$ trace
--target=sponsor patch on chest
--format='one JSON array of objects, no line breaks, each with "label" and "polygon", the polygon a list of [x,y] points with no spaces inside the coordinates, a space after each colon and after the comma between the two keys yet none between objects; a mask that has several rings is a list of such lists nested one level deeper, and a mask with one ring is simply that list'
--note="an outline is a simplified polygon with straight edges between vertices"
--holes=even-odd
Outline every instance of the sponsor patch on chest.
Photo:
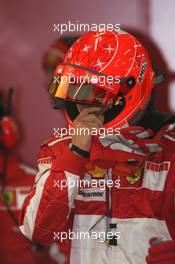
[{"label": "sponsor patch on chest", "polygon": [[82,188],[76,198],[76,200],[89,201],[105,201],[106,199],[106,195],[105,190],[101,190],[100,188],[84,188],[83,190]]}]

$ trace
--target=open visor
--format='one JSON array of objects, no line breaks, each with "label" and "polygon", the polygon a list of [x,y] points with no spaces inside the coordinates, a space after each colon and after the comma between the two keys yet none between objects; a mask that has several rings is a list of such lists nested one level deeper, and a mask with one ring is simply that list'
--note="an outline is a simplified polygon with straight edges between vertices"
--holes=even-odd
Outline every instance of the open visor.
[{"label": "open visor", "polygon": [[106,90],[94,85],[95,84],[87,83],[85,80],[80,83],[72,79],[67,80],[66,76],[58,76],[56,77],[54,76],[50,86],[49,92],[53,97],[64,100],[77,102],[85,104],[104,105],[109,99],[111,93],[110,93]]},{"label": "open visor", "polygon": [[[108,104],[112,99],[115,95],[113,87],[106,82],[106,76],[98,74],[98,76],[81,68],[68,66],[69,65],[59,65],[56,70],[53,77],[50,87],[49,92],[54,98],[67,101],[72,101],[85,104],[104,105]],[[118,88],[119,90],[119,86],[117,83]]]}]

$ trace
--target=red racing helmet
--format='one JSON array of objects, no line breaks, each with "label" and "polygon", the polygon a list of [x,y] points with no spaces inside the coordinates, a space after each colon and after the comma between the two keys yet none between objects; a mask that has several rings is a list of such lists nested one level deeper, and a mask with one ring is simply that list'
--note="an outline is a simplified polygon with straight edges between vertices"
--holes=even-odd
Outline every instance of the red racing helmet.
[{"label": "red racing helmet", "polygon": [[134,124],[143,116],[144,111],[150,100],[153,86],[154,74],[152,67],[150,58],[147,52],[141,43],[132,35],[124,31],[114,31],[102,30],[104,31],[89,32],[85,34],[76,41],[69,50],[64,61],[56,67],[49,91],[56,99],[64,101],[68,122],[72,127],[73,121],[79,113],[76,103],[85,104],[104,107],[105,113],[104,128],[115,127],[122,127]]}]

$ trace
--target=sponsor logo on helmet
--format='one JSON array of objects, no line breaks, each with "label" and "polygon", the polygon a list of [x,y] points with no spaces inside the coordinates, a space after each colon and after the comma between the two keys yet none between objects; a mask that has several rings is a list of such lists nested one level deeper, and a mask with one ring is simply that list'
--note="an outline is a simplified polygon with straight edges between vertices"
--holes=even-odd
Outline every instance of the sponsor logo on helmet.
[{"label": "sponsor logo on helmet", "polygon": [[141,83],[144,77],[144,75],[146,71],[147,65],[147,61],[145,60],[144,59],[141,70],[139,74],[138,81],[138,83]]}]

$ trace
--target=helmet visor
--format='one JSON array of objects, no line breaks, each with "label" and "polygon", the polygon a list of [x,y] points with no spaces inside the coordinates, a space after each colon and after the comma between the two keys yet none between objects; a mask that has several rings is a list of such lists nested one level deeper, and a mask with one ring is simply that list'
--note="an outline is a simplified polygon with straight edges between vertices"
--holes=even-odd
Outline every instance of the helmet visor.
[{"label": "helmet visor", "polygon": [[89,83],[85,81],[80,82],[76,82],[75,79],[73,80],[65,78],[65,76],[58,76],[56,77],[54,76],[52,81],[50,85],[49,93],[54,97],[60,99],[68,101],[73,101],[78,103],[89,104],[100,105],[104,105],[108,96],[109,92],[93,84]]}]

